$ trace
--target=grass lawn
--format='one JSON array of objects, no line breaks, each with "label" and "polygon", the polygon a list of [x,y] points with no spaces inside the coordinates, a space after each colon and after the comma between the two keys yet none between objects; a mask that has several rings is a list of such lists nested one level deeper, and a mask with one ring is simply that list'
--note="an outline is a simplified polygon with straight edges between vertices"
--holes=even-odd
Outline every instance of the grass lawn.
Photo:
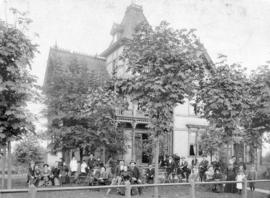
[{"label": "grass lawn", "polygon": [[[112,191],[110,195],[106,196],[106,192],[105,190],[95,191],[83,190],[77,191],[52,192],[38,192],[37,197],[38,198],[106,198],[104,197],[111,198],[123,197],[125,196],[117,195],[115,191]],[[160,198],[190,198],[189,191],[190,193],[190,191],[189,187],[161,187],[163,188],[159,188]],[[196,197],[199,198],[241,198],[241,195],[236,194],[222,193],[214,193],[205,191],[199,188],[196,192]],[[10,195],[4,194],[3,193],[2,198],[27,198],[30,196],[26,193],[17,193]],[[145,188],[143,191],[143,195],[139,196],[137,195],[133,196],[134,198],[138,197],[145,198],[153,197],[153,188]],[[248,194],[248,198],[267,198],[267,195],[265,194],[254,192],[249,192]]]},{"label": "grass lawn", "polygon": [[270,190],[270,181],[268,182],[259,182],[255,184],[255,187],[260,189],[269,190]]},{"label": "grass lawn", "polygon": [[[101,191],[95,190],[72,190],[74,191],[52,192],[38,192],[37,197],[35,198],[93,198],[105,198],[103,197],[111,198],[124,197],[116,193],[116,190],[112,190],[110,196],[105,196],[107,190],[99,190]],[[179,186],[175,187],[169,186],[171,187],[160,187],[159,190],[160,198],[190,198],[190,186]],[[241,195],[236,194],[224,193],[214,193],[210,191],[205,187],[196,187],[196,197],[199,198],[241,198]],[[13,180],[13,188],[27,188],[26,182],[26,178],[17,178]],[[148,187],[143,189],[143,195],[139,196],[137,195],[133,196],[134,198],[138,197],[145,198],[153,197],[153,187]],[[27,198],[30,196],[26,193],[16,193],[12,194],[2,194],[2,198]],[[267,198],[268,195],[256,192],[248,192],[248,198]],[[255,187],[269,190],[270,183],[258,183]]]}]

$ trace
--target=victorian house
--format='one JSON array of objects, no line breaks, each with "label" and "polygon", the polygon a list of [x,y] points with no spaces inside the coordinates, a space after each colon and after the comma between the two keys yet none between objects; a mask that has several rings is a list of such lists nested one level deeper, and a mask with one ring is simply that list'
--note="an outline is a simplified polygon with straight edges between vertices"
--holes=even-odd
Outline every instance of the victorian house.
[{"label": "victorian house", "polygon": [[[142,6],[135,4],[131,4],[126,10],[121,23],[112,25],[112,28],[110,33],[112,37],[112,43],[98,56],[91,56],[60,49],[56,47],[50,49],[44,85],[51,81],[54,77],[54,68],[58,66],[57,62],[61,61],[61,66],[66,67],[73,57],[76,57],[78,61],[84,63],[92,70],[99,74],[101,82],[112,77],[113,73],[118,76],[124,76],[126,73],[126,68],[119,58],[124,48],[126,39],[131,39],[137,25],[142,22],[147,22]],[[164,136],[161,146],[161,153],[166,154],[177,154],[185,158],[189,161],[195,158],[199,158],[203,153],[200,147],[200,133],[206,130],[208,124],[206,120],[198,117],[194,112],[193,107],[190,103],[190,101],[186,101],[186,103],[182,105],[178,105],[174,110],[174,128],[173,132]],[[147,127],[148,122],[148,118],[137,108],[136,104],[131,103],[126,111],[118,111],[116,119],[125,126],[124,132],[127,138],[126,144],[127,146],[127,150],[123,155],[118,157],[127,160],[125,161],[135,160],[139,163],[147,163],[151,160],[149,156],[149,152],[146,147],[149,143],[151,133]],[[212,62],[206,51],[204,57],[210,68]],[[224,147],[231,155],[235,155],[235,149],[232,147]]]}]

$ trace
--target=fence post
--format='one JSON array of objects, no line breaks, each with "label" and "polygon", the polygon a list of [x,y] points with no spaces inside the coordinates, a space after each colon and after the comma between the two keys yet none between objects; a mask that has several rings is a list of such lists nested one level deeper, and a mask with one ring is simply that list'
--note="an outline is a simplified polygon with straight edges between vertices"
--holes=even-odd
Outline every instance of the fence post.
[{"label": "fence post", "polygon": [[242,183],[243,187],[242,198],[247,198],[247,179],[245,178],[244,177],[243,184]]},{"label": "fence post", "polygon": [[38,189],[34,186],[32,184],[29,188],[28,195],[29,193],[29,198],[36,198],[37,190]]},{"label": "fence post", "polygon": [[196,198],[195,193],[195,180],[192,180],[191,183],[191,198]]},{"label": "fence post", "polygon": [[131,198],[131,186],[129,181],[128,181],[124,184],[126,184],[125,193],[125,197],[127,198]]}]

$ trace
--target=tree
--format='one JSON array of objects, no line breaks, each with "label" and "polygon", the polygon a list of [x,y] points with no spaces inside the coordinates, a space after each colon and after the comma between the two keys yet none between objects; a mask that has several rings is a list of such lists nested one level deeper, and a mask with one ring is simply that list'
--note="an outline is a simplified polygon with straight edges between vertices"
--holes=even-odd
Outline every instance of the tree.
[{"label": "tree", "polygon": [[9,154],[8,161],[8,188],[11,188],[11,155],[10,141],[20,138],[22,135],[34,130],[33,119],[33,115],[26,109],[27,105],[27,102],[36,100],[38,95],[37,92],[38,87],[36,84],[36,78],[30,74],[31,62],[34,57],[34,55],[37,51],[37,46],[20,30],[3,22],[0,22],[0,95],[0,139],[2,147],[7,145]]},{"label": "tree", "polygon": [[40,145],[40,144],[36,136],[32,135],[28,135],[21,140],[20,141],[16,146],[14,152],[15,159],[18,164],[24,165],[28,165],[31,160],[33,160],[36,162],[42,162],[46,152],[45,151]]},{"label": "tree", "polygon": [[47,114],[50,120],[48,133],[53,137],[52,142],[52,146],[54,150],[59,149],[64,151],[79,147],[82,153],[83,150],[87,150],[90,152],[94,152],[97,148],[104,147],[109,154],[115,155],[120,152],[121,153],[125,151],[123,131],[122,131],[121,127],[117,127],[115,116],[116,107],[121,104],[121,100],[115,100],[116,98],[115,92],[106,87],[101,85],[105,83],[100,81],[96,72],[90,71],[86,65],[78,61],[76,57],[68,64],[68,69],[64,69],[60,59],[55,60],[55,64],[59,64],[54,71],[55,76],[51,82],[49,82],[46,88],[45,93],[47,97],[46,102],[48,106],[48,110]]},{"label": "tree", "polygon": [[200,139],[200,143],[201,149],[206,153],[204,154],[209,154],[211,158],[211,162],[214,154],[219,151],[220,145],[221,147],[223,143],[222,139],[223,135],[222,132],[224,132],[220,129],[217,129],[210,126],[205,132],[201,134]]},{"label": "tree", "polygon": [[[211,137],[218,137],[217,141],[220,142],[221,140],[225,143],[245,143],[255,149],[259,147],[262,143],[262,134],[268,130],[269,130],[269,114],[264,113],[266,101],[269,101],[269,96],[265,91],[265,84],[263,75],[266,73],[266,68],[259,69],[249,77],[245,74],[245,69],[243,69],[241,65],[234,64],[230,65],[225,61],[221,61],[217,66],[214,75],[210,75],[208,76],[200,82],[200,86],[196,94],[196,101],[194,106],[197,113],[208,120],[212,128],[214,128],[216,132],[212,133],[208,140],[211,141]],[[211,149],[211,144],[206,144],[206,149]]]},{"label": "tree", "polygon": [[[140,108],[149,116],[149,127],[153,132],[153,136],[156,140],[155,153],[155,182],[158,183],[158,166],[159,144],[159,136],[164,133],[172,131],[173,127],[173,109],[178,103],[183,104],[186,98],[192,94],[196,86],[196,82],[203,76],[204,70],[204,61],[202,57],[204,53],[203,48],[193,31],[181,30],[175,30],[169,27],[168,22],[160,22],[162,23],[153,30],[148,24],[142,24],[137,28],[132,40],[128,40],[122,56],[123,61],[126,65],[129,77],[124,79],[118,79],[117,87],[119,93],[130,96],[132,101],[137,103]],[[157,196],[157,187],[155,190],[155,196]]]},{"label": "tree", "polygon": [[[269,68],[264,66],[258,68],[250,74],[248,85],[246,89],[246,95],[244,95],[247,102],[247,106],[245,109],[243,118],[241,119],[241,123],[244,128],[245,132],[244,141],[250,146],[252,150],[256,150],[256,149],[261,147],[263,142],[263,136],[265,132],[269,132],[270,128],[270,113],[268,110],[268,104],[270,100],[270,95],[267,89],[267,84],[268,76],[267,76],[270,72]],[[269,139],[265,139],[265,140],[269,142]]]},{"label": "tree", "polygon": [[215,129],[219,131],[218,137],[221,138],[224,143],[234,142],[238,143],[239,138],[237,137],[240,135],[241,131],[239,127],[241,127],[240,122],[247,104],[246,105],[245,95],[247,80],[244,69],[239,65],[235,64],[229,65],[226,61],[222,60],[216,68],[214,74],[208,75],[201,81],[196,94],[194,103],[195,111],[198,114],[202,117],[208,119],[211,128]]}]

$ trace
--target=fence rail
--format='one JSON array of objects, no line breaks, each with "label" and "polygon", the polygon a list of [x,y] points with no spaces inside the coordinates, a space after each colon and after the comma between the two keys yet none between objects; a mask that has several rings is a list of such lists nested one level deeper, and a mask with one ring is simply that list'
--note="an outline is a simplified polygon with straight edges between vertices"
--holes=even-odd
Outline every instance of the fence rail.
[{"label": "fence rail", "polygon": [[87,186],[65,187],[57,187],[41,188],[31,187],[28,189],[1,189],[0,192],[0,198],[2,198],[2,195],[8,194],[21,193],[27,193],[28,195],[27,197],[33,198],[37,198],[37,194],[40,192],[55,192],[72,191],[95,190],[100,189],[104,189],[102,190],[108,189],[125,188],[125,196],[126,198],[130,198],[131,196],[131,190],[132,188],[143,187],[154,187],[185,186],[189,186],[190,188],[189,198],[196,198],[196,186],[204,185],[219,184],[223,184],[242,183],[243,185],[243,189],[241,197],[244,198],[248,198],[248,183],[252,182],[255,183],[265,182],[269,182],[269,191],[270,189],[270,180],[246,180],[246,178],[243,182],[231,181],[222,181],[200,182],[193,182],[195,181],[188,183],[170,183],[148,184],[136,184],[132,185],[129,183],[124,184],[126,185],[118,185],[96,186]]}]

